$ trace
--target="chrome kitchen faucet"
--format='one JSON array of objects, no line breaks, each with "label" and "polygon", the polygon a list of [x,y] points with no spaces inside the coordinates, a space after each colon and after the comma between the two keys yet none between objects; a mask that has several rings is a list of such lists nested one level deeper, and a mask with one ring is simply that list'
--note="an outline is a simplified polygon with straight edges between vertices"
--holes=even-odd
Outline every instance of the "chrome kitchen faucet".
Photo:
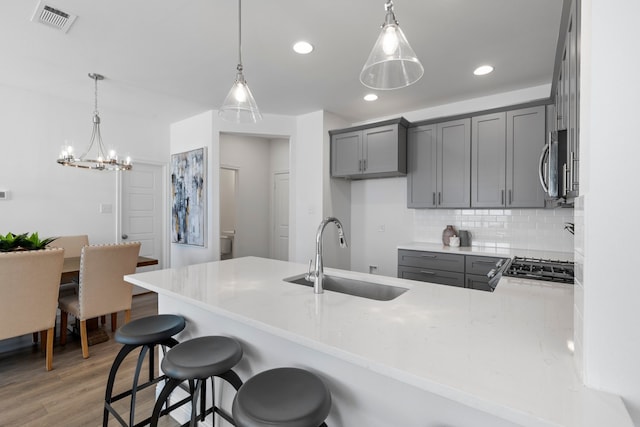
[{"label": "chrome kitchen faucet", "polygon": [[323,293],[323,283],[324,275],[323,271],[322,248],[322,240],[325,227],[330,223],[334,223],[337,228],[340,247],[344,248],[348,247],[341,222],[336,217],[326,217],[320,224],[317,231],[316,238],[315,268],[312,273],[311,268],[312,260],[309,261],[309,270],[305,277],[306,281],[313,281],[314,285],[314,293],[318,294]]}]

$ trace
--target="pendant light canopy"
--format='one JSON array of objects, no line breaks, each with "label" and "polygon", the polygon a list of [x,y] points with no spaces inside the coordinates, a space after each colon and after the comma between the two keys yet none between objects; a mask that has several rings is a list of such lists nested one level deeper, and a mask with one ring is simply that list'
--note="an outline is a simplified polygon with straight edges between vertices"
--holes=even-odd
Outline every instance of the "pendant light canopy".
[{"label": "pendant light canopy", "polygon": [[419,80],[424,73],[424,69],[399,26],[393,10],[393,4],[392,0],[387,0],[385,5],[386,15],[381,32],[362,70],[360,77],[362,84],[370,88],[384,90],[396,89],[408,86]]},{"label": "pendant light canopy", "polygon": [[263,118],[258,108],[254,98],[248,86],[243,74],[242,58],[241,53],[241,0],[238,0],[238,19],[239,23],[238,27],[239,31],[238,42],[238,60],[237,71],[235,81],[232,87],[224,101],[222,106],[219,111],[219,116],[225,120],[238,123],[255,123]]},{"label": "pendant light canopy", "polygon": [[80,157],[75,157],[73,147],[69,145],[65,146],[62,150],[57,161],[60,165],[77,167],[87,169],[116,171],[121,170],[128,170],[132,169],[131,159],[127,157],[123,160],[119,160],[115,150],[106,151],[101,135],[100,126],[101,120],[99,116],[97,102],[98,97],[97,82],[105,78],[100,74],[90,73],[89,77],[94,80],[94,90],[95,96],[94,100],[93,129],[88,149]]}]

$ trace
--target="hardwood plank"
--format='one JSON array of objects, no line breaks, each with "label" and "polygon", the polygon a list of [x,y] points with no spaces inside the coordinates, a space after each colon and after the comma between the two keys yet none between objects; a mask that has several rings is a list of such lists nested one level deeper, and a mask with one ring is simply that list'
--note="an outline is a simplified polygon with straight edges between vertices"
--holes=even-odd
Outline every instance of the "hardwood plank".
[{"label": "hardwood plank", "polygon": [[[89,359],[83,359],[79,336],[69,335],[65,346],[60,346],[57,340],[54,345],[53,370],[46,372],[45,367],[44,352],[40,351],[39,346],[31,343],[31,338],[12,342],[8,350],[0,346],[0,426],[41,426],[90,427],[102,425],[103,402],[108,372],[120,346],[113,338],[114,334],[108,324],[100,326],[110,338],[107,342],[91,346]],[[157,296],[152,292],[133,297],[131,319],[157,314]],[[135,351],[127,357],[120,368],[115,383],[114,394],[129,388],[138,356]],[[147,417],[151,412],[156,396],[152,387],[139,393],[136,414],[137,422]],[[128,402],[125,398],[116,407],[126,419],[128,415]],[[179,425],[169,417],[164,417],[160,425],[164,427],[174,427]],[[117,322],[124,325],[124,313],[119,313]],[[118,423],[111,416],[109,424],[114,426]],[[146,359],[142,373],[148,371]]]}]

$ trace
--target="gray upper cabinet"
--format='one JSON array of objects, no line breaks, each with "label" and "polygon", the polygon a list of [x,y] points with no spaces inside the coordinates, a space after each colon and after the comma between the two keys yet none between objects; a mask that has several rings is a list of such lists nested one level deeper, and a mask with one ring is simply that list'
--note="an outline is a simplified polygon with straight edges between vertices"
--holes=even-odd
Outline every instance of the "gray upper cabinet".
[{"label": "gray upper cabinet", "polygon": [[437,154],[438,176],[437,185],[438,193],[436,197],[439,208],[461,208],[470,207],[471,163],[470,157],[471,151],[471,119],[461,119],[437,124]]},{"label": "gray upper cabinet", "polygon": [[397,176],[402,176],[406,175],[407,166],[406,161],[407,127],[408,123],[402,118],[373,125],[330,131],[331,141],[331,176],[335,177],[355,179],[374,178]]},{"label": "gray upper cabinet", "polygon": [[407,177],[408,193],[408,207],[413,208],[435,208],[437,205],[436,195],[437,191],[437,167],[436,124],[416,127],[409,129],[407,149],[407,153],[408,173]]},{"label": "gray upper cabinet", "polygon": [[534,107],[511,111],[507,111],[506,116],[507,121],[506,148],[507,159],[506,166],[506,208],[543,208],[545,204],[544,193],[539,183],[538,172],[538,159],[546,142],[546,109],[543,105]]},{"label": "gray upper cabinet", "polygon": [[457,208],[470,207],[470,119],[463,119],[430,125],[419,126],[410,129],[408,139],[408,175],[407,179],[408,191],[408,207],[415,208]]},{"label": "gray upper cabinet", "polygon": [[507,193],[506,186],[506,161],[507,157],[506,142],[506,112],[501,112],[472,118],[472,171],[471,204],[474,207],[484,208],[505,207]]},{"label": "gray upper cabinet", "polygon": [[538,159],[545,143],[546,131],[546,106],[534,107],[473,117],[472,122],[472,169],[471,206],[481,208],[533,208],[544,207],[544,194],[538,181]]}]

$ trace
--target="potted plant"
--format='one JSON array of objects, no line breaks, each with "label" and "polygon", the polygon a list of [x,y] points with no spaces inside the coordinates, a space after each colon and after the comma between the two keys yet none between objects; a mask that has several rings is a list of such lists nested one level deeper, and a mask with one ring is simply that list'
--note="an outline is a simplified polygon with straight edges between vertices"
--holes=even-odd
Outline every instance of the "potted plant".
[{"label": "potted plant", "polygon": [[7,252],[23,250],[38,250],[43,249],[57,237],[41,239],[40,238],[37,232],[32,233],[16,234],[10,232],[5,235],[0,235],[0,252]]}]

